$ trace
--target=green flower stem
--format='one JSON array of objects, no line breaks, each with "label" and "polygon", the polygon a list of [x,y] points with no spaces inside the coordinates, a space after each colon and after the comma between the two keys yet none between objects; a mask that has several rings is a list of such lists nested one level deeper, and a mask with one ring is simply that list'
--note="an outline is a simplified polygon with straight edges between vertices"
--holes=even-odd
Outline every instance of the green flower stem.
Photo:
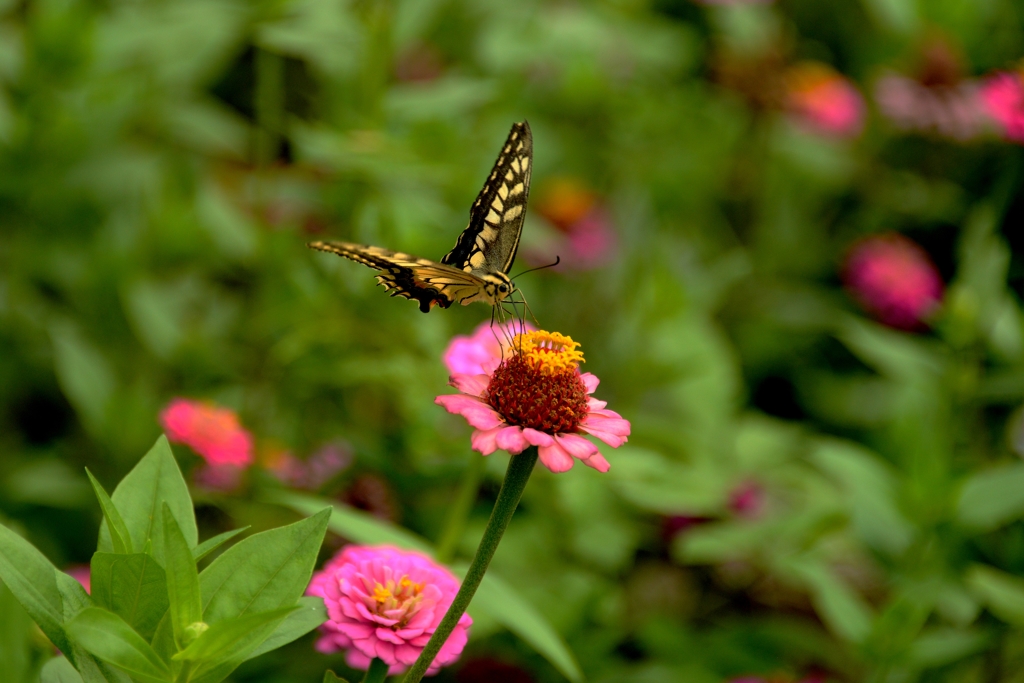
[{"label": "green flower stem", "polygon": [[387,663],[378,658],[374,658],[371,663],[363,679],[363,683],[382,683],[385,681],[389,667]]},{"label": "green flower stem", "polygon": [[486,572],[487,568],[514,513],[537,460],[537,448],[531,446],[518,455],[512,456],[494,507],[479,546],[452,604],[422,652],[404,679],[403,683],[418,683],[421,679],[466,610]]},{"label": "green flower stem", "polygon": [[453,559],[465,529],[468,517],[476,500],[486,464],[485,458],[476,453],[471,451],[469,464],[463,474],[458,492],[447,517],[444,528],[438,542],[435,557],[439,562],[446,564]]}]

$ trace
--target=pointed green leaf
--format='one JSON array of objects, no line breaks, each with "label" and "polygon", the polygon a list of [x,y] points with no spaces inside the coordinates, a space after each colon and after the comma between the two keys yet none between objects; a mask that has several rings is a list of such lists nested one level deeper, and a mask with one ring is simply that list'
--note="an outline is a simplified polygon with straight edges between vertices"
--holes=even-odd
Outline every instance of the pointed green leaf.
[{"label": "pointed green leaf", "polygon": [[170,615],[174,638],[179,647],[184,647],[187,643],[185,630],[189,625],[202,621],[203,611],[198,572],[192,553],[169,507],[165,503],[162,507],[164,554],[167,577],[167,589],[170,606]]},{"label": "pointed green leaf", "polygon": [[1019,463],[976,472],[965,481],[957,506],[957,517],[961,525],[972,529],[989,531],[1024,516],[1024,464]]},{"label": "pointed green leaf", "polygon": [[322,683],[349,683],[347,680],[340,677],[334,672],[331,670],[326,670],[324,676]]},{"label": "pointed green leaf", "polygon": [[330,510],[326,509],[309,518],[287,526],[256,534],[238,543],[214,560],[200,575],[201,592],[204,602],[204,620],[211,624],[222,620],[294,605],[307,587],[327,526]]},{"label": "pointed green leaf", "polygon": [[148,683],[170,683],[173,679],[169,668],[143,639],[123,620],[111,612],[95,607],[90,607],[80,612],[67,626],[68,634],[84,648],[101,659],[122,669],[136,679]]},{"label": "pointed green leaf", "polygon": [[113,547],[115,553],[124,554],[133,553],[131,537],[116,507],[105,490],[86,467],[86,472],[101,507],[110,534]]},{"label": "pointed green leaf", "polygon": [[253,651],[247,655],[246,659],[251,659],[285,645],[305,635],[323,623],[327,620],[326,609],[322,598],[306,596],[299,599],[297,609],[286,617],[284,621],[279,624],[272,634]]},{"label": "pointed green leaf", "polygon": [[192,551],[194,560],[199,561],[228,541],[250,528],[249,525],[241,528],[225,532],[209,539],[200,544]]},{"label": "pointed green leaf", "polygon": [[1024,627],[1024,580],[986,565],[974,564],[966,573],[965,582],[971,593],[995,615],[1004,621],[1018,627]]},{"label": "pointed green leaf", "polygon": [[[74,665],[86,683],[131,683],[131,679],[125,673],[98,659],[67,636],[70,643],[70,649],[60,649]],[[56,586],[62,602],[62,617],[65,625],[80,612],[94,604],[90,596],[75,578],[63,572],[55,571]]]},{"label": "pointed green leaf", "polygon": [[151,639],[161,618],[168,608],[167,578],[164,571],[149,554],[137,553],[123,555],[100,552],[93,554],[91,580],[92,596],[97,605],[113,612],[123,619],[146,640]]},{"label": "pointed green leaf", "polygon": [[268,637],[275,629],[298,606],[292,606],[226,620],[213,624],[185,649],[174,656],[174,660],[184,660],[201,663],[201,667],[197,668],[197,673],[201,673],[203,668],[209,669],[218,664],[245,656]]},{"label": "pointed green leaf", "polygon": [[0,579],[4,582],[35,622],[57,647],[67,653],[71,645],[63,629],[64,617],[62,600],[56,581],[57,570],[42,554],[26,540],[0,524]]},{"label": "pointed green leaf", "polygon": [[[119,484],[112,495],[112,499],[126,524],[134,547],[146,549],[151,542],[152,553],[159,563],[163,563],[162,527],[158,517],[161,504],[167,502],[190,548],[197,546],[198,536],[192,503],[187,486],[175,461],[166,437],[161,436],[150,450]],[[113,548],[107,524],[103,522],[100,532],[100,551],[110,552]]]},{"label": "pointed green leaf", "polygon": [[60,656],[52,659],[44,665],[40,675],[40,683],[84,683],[82,676],[78,673],[66,657]]}]

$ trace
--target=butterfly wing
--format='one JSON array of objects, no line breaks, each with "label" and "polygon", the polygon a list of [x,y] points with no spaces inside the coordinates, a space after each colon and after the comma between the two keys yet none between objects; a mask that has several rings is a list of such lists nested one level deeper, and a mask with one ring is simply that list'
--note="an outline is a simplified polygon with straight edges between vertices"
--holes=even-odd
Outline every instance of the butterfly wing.
[{"label": "butterfly wing", "polygon": [[399,296],[419,302],[420,311],[428,312],[434,304],[447,308],[453,303],[477,297],[484,291],[485,282],[471,273],[460,270],[448,265],[377,247],[341,242],[316,241],[309,244],[311,248],[337,254],[382,272],[377,277],[378,282],[391,292],[391,296]]},{"label": "butterfly wing", "polygon": [[469,225],[460,236],[454,249],[442,259],[443,263],[466,272],[507,274],[515,259],[525,216],[532,169],[532,135],[528,122],[514,123],[487,180],[471,208]]}]

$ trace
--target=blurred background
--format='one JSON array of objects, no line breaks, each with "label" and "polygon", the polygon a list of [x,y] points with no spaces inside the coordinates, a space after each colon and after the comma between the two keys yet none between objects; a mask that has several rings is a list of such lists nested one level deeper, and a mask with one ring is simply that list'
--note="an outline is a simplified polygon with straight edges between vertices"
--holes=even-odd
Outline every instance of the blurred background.
[{"label": "blurred background", "polygon": [[[518,281],[542,324],[582,342],[587,369],[602,379],[597,395],[634,424],[628,445],[603,451],[613,467],[603,475],[582,466],[558,476],[539,467],[492,567],[561,633],[590,681],[1024,681],[1024,314],[1024,79],[1024,3],[1013,0],[542,1],[424,0],[0,0],[0,521],[21,531],[62,568],[89,562],[100,518],[83,467],[112,489],[161,433],[160,413],[178,396],[222,407],[252,436],[251,465],[224,478],[184,444],[175,447],[197,503],[202,538],[243,524],[262,529],[298,518],[260,496],[287,487],[345,502],[436,541],[471,455],[468,426],[432,403],[446,388],[445,347],[490,317],[484,305],[421,313],[408,300],[387,298],[363,266],[305,248],[310,239],[345,239],[438,258],[452,248],[512,121],[529,119],[535,140],[533,187],[516,271],[562,258],[562,264]],[[565,681],[548,661],[496,623],[479,616],[462,660],[436,681]],[[327,666],[351,677],[341,655],[317,655],[311,636],[239,668],[232,681],[319,681]],[[0,656],[13,680],[28,680],[51,648],[0,586]],[[508,457],[494,454],[456,555],[471,557]],[[343,542],[329,534],[325,559]]]}]

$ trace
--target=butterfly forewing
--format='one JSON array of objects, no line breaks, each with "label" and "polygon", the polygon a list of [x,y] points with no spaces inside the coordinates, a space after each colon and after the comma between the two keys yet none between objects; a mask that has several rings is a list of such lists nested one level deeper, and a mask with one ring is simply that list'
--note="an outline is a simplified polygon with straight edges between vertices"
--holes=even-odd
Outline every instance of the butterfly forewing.
[{"label": "butterfly forewing", "polygon": [[532,168],[532,135],[526,121],[514,124],[489,176],[471,209],[469,225],[459,238],[455,248],[439,262],[381,248],[344,242],[320,241],[310,243],[309,247],[337,254],[381,271],[376,280],[394,295],[418,301],[421,312],[428,312],[434,304],[446,309],[454,302],[465,304],[479,300],[498,306],[512,290],[507,274],[515,258],[524,220]]},{"label": "butterfly forewing", "polygon": [[468,272],[508,273],[515,259],[526,211],[532,168],[532,136],[528,122],[514,123],[489,176],[471,208],[469,225],[460,236],[454,249],[442,259],[444,263]]}]

